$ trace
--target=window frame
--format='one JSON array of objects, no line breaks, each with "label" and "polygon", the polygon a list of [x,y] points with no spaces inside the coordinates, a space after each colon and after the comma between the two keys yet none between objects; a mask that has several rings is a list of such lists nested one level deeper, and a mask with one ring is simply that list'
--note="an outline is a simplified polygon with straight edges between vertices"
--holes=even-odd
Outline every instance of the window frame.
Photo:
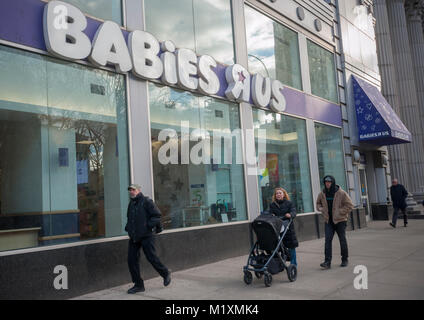
[{"label": "window frame", "polygon": [[[293,27],[289,24],[285,22],[276,15],[274,15],[267,11],[263,9],[256,6],[248,1],[243,2],[243,14],[245,19],[245,11],[246,6],[262,15],[271,20],[277,23],[293,32],[297,34],[297,45],[299,61],[299,76],[301,89],[283,83],[283,85],[292,89],[305,93],[304,83],[302,73],[302,62],[300,52],[301,52],[300,47],[300,40],[299,36],[302,32]],[[246,40],[245,38],[246,50],[246,59],[249,63],[249,56],[247,40],[247,33],[245,29]],[[278,80],[277,78],[273,80]]]},{"label": "window frame", "polygon": [[[316,97],[317,97],[334,104],[340,105],[340,96],[338,78],[337,67],[336,52],[332,50],[312,39],[307,37],[306,40],[306,52],[308,55],[307,57],[308,61],[308,68],[309,80],[311,87],[311,92],[310,94]],[[312,44],[317,46],[324,50],[325,50],[332,54],[333,57],[332,62],[333,60],[334,77],[336,93],[337,97],[337,101],[333,101],[328,99],[324,97],[319,96],[313,93],[312,92],[311,70],[311,67],[309,61],[308,46],[309,43],[313,43]]]}]

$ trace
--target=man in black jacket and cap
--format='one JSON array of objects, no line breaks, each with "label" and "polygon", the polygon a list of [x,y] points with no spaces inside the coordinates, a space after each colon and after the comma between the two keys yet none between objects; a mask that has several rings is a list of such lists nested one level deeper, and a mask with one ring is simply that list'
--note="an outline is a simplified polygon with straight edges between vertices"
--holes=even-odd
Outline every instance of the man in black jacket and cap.
[{"label": "man in black jacket and cap", "polygon": [[393,221],[389,224],[394,228],[396,228],[396,224],[398,217],[399,211],[402,211],[404,219],[404,227],[406,227],[408,222],[407,220],[406,207],[407,207],[406,200],[408,193],[404,186],[400,184],[399,184],[397,179],[393,179],[392,184],[390,188],[390,192],[394,210],[392,220]]},{"label": "man in black jacket and cap", "polygon": [[141,247],[147,259],[158,273],[163,277],[165,286],[169,285],[171,281],[170,272],[161,262],[157,256],[154,244],[154,232],[159,233],[163,230],[160,219],[161,213],[153,201],[141,193],[141,188],[138,184],[133,184],[128,187],[131,199],[127,211],[127,224],[125,228],[129,235],[128,262],[129,270],[135,286],[128,290],[129,295],[138,292],[145,292],[143,279],[140,277],[139,253]]}]

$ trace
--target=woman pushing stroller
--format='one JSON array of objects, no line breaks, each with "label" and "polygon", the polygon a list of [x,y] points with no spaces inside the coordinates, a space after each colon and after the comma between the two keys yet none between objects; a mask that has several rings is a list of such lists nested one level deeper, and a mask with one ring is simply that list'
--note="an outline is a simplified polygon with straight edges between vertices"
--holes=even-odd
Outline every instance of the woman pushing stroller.
[{"label": "woman pushing stroller", "polygon": [[[270,213],[275,215],[283,220],[290,219],[294,219],[296,216],[296,210],[294,204],[290,201],[290,197],[285,189],[279,187],[275,189],[272,198],[272,202],[270,205]],[[295,231],[294,223],[292,222],[283,240],[284,246],[289,249],[290,255],[290,260],[291,264],[297,265],[296,254],[296,247],[298,247],[298,242]]]}]

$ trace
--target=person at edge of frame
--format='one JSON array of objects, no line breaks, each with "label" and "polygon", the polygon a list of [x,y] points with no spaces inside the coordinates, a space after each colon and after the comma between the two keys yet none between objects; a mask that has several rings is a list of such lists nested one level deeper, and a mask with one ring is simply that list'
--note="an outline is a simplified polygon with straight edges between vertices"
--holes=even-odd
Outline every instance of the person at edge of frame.
[{"label": "person at edge of frame", "polygon": [[399,211],[401,211],[403,215],[404,223],[404,227],[407,227],[408,222],[406,210],[407,205],[406,203],[406,199],[408,195],[408,192],[402,184],[399,184],[397,179],[393,179],[392,181],[392,185],[390,188],[390,193],[393,205],[394,212],[393,213],[392,220],[389,224],[394,228],[396,228],[396,225],[398,217]]}]

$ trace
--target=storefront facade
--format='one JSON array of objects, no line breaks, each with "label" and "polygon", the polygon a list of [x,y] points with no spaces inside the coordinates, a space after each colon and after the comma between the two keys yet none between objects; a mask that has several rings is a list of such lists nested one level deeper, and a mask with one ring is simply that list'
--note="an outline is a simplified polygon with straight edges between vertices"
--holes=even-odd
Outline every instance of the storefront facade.
[{"label": "storefront facade", "polygon": [[[348,0],[339,2],[338,11],[342,58],[344,62],[344,70],[343,82],[346,88],[346,94],[345,99],[349,138],[351,158],[352,184],[358,186],[351,195],[355,205],[365,210],[366,220],[387,220],[391,214],[390,193],[391,179],[395,177],[407,185],[406,181],[398,168],[406,165],[404,151],[402,157],[394,156],[393,150],[404,150],[404,148],[415,148],[417,155],[420,151],[420,140],[408,130],[414,127],[409,125],[407,118],[403,115],[393,97],[393,92],[387,89],[387,78],[396,77],[395,72],[387,72],[387,52],[382,45],[391,45],[386,36],[387,30],[383,25],[384,21],[379,13],[381,4],[377,1],[364,1]],[[386,78],[382,80],[380,70]],[[417,175],[414,180],[420,180]],[[414,190],[408,187],[411,193]]]},{"label": "storefront facade", "polygon": [[[286,188],[297,210],[296,228],[300,241],[323,237],[323,220],[314,205],[322,186],[322,178],[329,173],[355,200],[356,207],[349,219],[349,229],[366,226],[366,210],[359,198],[358,169],[354,168],[351,126],[357,126],[348,114],[346,74],[341,62],[341,38],[337,35],[336,6],[319,0],[302,5],[295,1],[202,0],[178,1],[131,0],[121,1],[63,1],[20,0],[3,2],[0,6],[0,199],[0,274],[9,275],[1,279],[0,298],[64,298],[129,282],[126,260],[127,238],[125,230],[129,183],[139,183],[144,194],[154,199],[161,211],[165,231],[157,237],[158,253],[173,271],[248,253],[251,240],[249,223],[268,207],[275,186]],[[53,286],[56,265],[67,266],[69,278],[68,290],[56,290]],[[142,263],[143,274],[148,278],[156,275],[150,267]]]}]

